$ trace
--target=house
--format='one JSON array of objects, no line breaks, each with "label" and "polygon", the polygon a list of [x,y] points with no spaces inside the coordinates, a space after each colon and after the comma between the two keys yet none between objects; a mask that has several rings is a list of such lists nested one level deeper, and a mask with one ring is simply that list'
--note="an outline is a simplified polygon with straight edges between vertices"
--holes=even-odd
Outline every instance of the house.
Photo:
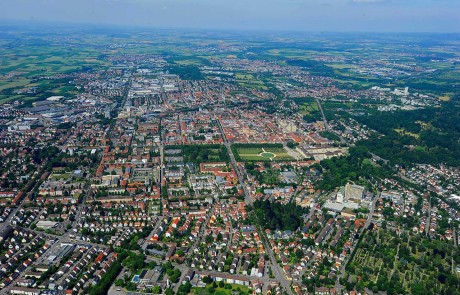
[{"label": "house", "polygon": [[25,287],[12,287],[10,291],[10,294],[30,295],[40,295],[40,289],[37,289]]}]

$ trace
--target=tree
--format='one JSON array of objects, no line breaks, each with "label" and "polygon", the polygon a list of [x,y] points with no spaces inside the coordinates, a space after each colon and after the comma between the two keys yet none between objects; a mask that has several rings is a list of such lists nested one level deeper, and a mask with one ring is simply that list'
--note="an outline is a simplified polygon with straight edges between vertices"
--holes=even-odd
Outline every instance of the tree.
[{"label": "tree", "polygon": [[203,277],[202,281],[204,282],[202,283],[209,284],[213,283],[213,279],[209,276],[204,276],[206,277]]},{"label": "tree", "polygon": [[207,244],[209,245],[213,243],[214,239],[212,236],[213,235],[207,235],[205,239],[206,243]]},{"label": "tree", "polygon": [[296,257],[300,259],[304,256],[303,250],[299,249],[297,249],[295,253]]},{"label": "tree", "polygon": [[186,282],[186,283],[180,286],[178,290],[178,294],[189,294],[191,290],[191,286],[190,282]]},{"label": "tree", "polygon": [[260,201],[262,200],[257,200],[253,203],[253,207],[248,208],[254,210],[256,218],[257,219],[252,222],[256,222],[271,230],[279,229],[286,230],[290,230],[294,231],[298,229],[303,222],[302,215],[309,212],[307,208],[303,208],[299,206],[294,203],[282,204],[278,202],[271,202],[268,200]]},{"label": "tree", "polygon": [[388,222],[384,221],[382,223],[382,229],[386,230],[387,228],[387,223]]},{"label": "tree", "polygon": [[293,142],[289,142],[285,145],[288,145],[286,146],[292,149],[295,148],[298,144]]},{"label": "tree", "polygon": [[152,292],[155,294],[160,294],[161,292],[161,288],[157,285],[153,287]]}]

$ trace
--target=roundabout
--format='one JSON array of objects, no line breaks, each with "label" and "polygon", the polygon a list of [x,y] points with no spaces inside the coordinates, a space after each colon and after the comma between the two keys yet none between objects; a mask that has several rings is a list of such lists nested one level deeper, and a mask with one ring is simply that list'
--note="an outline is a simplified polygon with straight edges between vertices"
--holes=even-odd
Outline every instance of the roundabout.
[{"label": "roundabout", "polygon": [[270,152],[264,151],[266,150],[262,148],[262,150],[263,152],[259,154],[257,154],[261,157],[272,160],[272,159],[276,157],[276,154]]}]

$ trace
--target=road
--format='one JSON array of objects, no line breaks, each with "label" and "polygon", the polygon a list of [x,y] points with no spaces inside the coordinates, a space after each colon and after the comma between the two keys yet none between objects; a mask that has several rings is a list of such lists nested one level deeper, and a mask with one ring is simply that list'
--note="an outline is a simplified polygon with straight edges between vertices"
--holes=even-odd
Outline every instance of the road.
[{"label": "road", "polygon": [[[275,277],[280,283],[281,285],[286,291],[290,295],[294,295],[290,286],[290,282],[285,278],[283,271],[278,264],[274,256],[273,252],[268,243],[263,235],[261,235],[264,246],[269,256],[272,268],[273,273]],[[251,204],[252,202],[249,191],[245,185],[244,176],[242,171],[240,171],[231,148],[231,146],[226,137],[221,124],[218,119],[218,124],[221,134],[223,138],[224,144],[227,149],[231,161],[239,180],[240,184],[243,188],[245,195],[245,200],[246,204]],[[258,231],[262,232],[261,230]]]},{"label": "road", "polygon": [[326,118],[321,104],[318,98],[316,98],[316,101],[321,113],[323,122],[324,122],[325,129],[329,131],[330,129]]},{"label": "road", "polygon": [[193,256],[195,248],[198,246],[202,238],[204,238],[204,234],[206,227],[209,222],[210,216],[211,218],[211,214],[214,210],[214,206],[216,205],[213,205],[208,212],[205,220],[201,225],[200,231],[199,232],[193,244],[190,248],[187,254],[187,255],[189,258]]},{"label": "road", "polygon": [[159,122],[160,130],[160,140],[159,144],[160,160],[159,182],[160,194],[160,209],[159,213],[162,214],[163,207],[162,203],[163,189],[164,189],[163,184],[164,171],[165,167],[164,160],[164,148],[162,143],[163,141],[161,137],[162,136],[161,132],[162,121],[161,117]]},{"label": "road", "polygon": [[340,143],[343,144],[347,143],[346,142],[344,138],[335,132],[331,129],[328,123],[325,115],[321,104],[318,98],[315,98],[316,101],[320,110],[324,124],[326,130],[332,132],[337,135],[340,139]]},{"label": "road", "polygon": [[220,132],[224,142],[224,144],[227,149],[231,162],[238,177],[239,182],[242,187],[245,194],[245,201],[248,205],[252,203],[251,196],[250,198],[250,193],[245,184],[243,172],[240,170],[233,153],[231,147],[231,146],[226,137],[222,126],[220,122],[220,120],[218,120],[218,124]]},{"label": "road", "polygon": [[244,178],[243,174],[238,165],[231,149],[231,145],[227,142],[224,144],[226,147],[228,152],[233,166],[238,177],[239,182],[242,187],[245,194],[245,201],[248,205],[252,203],[252,202],[248,188],[246,187]]},{"label": "road", "polygon": [[[235,274],[231,274],[232,277],[237,279],[248,280],[258,280],[262,282],[268,282],[269,280],[268,276],[259,277],[257,276],[243,275]],[[217,276],[219,277],[227,274],[229,273],[215,271],[201,270],[196,270],[196,274],[198,274],[202,276]]]},{"label": "road", "polygon": [[285,278],[284,273],[284,272],[278,264],[275,258],[272,250],[270,246],[266,240],[264,236],[262,236],[262,240],[264,244],[264,247],[270,259],[272,271],[277,281],[279,281],[281,285],[289,295],[294,295],[294,294],[290,286],[291,283]]},{"label": "road", "polygon": [[[368,215],[368,217],[365,224],[361,230],[360,235],[364,234],[364,233],[372,222],[372,217],[375,210],[375,206],[378,199],[377,194],[376,194],[373,199],[370,207],[370,211]],[[345,268],[348,263],[351,256],[352,255],[349,255],[346,260],[343,261],[342,266],[336,280],[335,286],[334,286],[337,291],[339,295],[341,291],[344,287],[339,283],[339,281],[343,276],[345,273]],[[358,243],[359,239],[356,239],[353,245],[350,250],[352,254],[354,250]]]},{"label": "road", "polygon": [[46,166],[47,162],[47,160],[45,160],[38,169],[36,174],[29,180],[22,191],[23,192],[23,196],[18,206],[12,209],[9,215],[5,221],[1,223],[0,224],[0,232],[2,232],[9,226],[11,226],[11,222],[14,217],[18,211],[22,208],[22,202],[28,195],[30,193],[35,189],[35,185],[36,187],[38,182],[45,171],[44,167]]},{"label": "road", "polygon": [[453,238],[454,244],[457,248],[458,245],[458,241],[456,228],[454,226],[452,229],[453,234]]},{"label": "road", "polygon": [[431,218],[431,208],[432,210],[431,201],[431,197],[429,197],[428,202],[428,211],[427,215],[428,215],[426,220],[425,231],[426,236],[430,235],[429,234]]}]

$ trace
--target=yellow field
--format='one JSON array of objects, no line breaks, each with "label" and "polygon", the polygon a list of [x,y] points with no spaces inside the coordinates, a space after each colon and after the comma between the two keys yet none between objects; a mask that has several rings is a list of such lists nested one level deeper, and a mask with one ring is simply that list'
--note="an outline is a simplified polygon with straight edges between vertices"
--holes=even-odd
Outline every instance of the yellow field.
[{"label": "yellow field", "polygon": [[447,102],[448,101],[450,101],[451,97],[450,95],[446,95],[438,97],[439,100]]},{"label": "yellow field", "polygon": [[404,129],[393,129],[397,132],[402,135],[408,135],[413,137],[417,139],[419,138],[419,134],[412,133],[407,131]]}]

